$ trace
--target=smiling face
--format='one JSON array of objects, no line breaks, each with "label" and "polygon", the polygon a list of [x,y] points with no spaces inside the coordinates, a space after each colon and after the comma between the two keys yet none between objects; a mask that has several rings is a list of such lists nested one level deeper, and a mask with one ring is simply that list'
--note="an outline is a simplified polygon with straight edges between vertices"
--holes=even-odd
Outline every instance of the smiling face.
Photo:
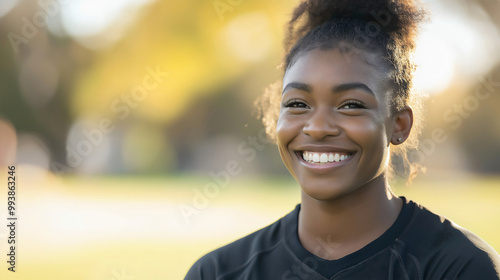
[{"label": "smiling face", "polygon": [[314,49],[299,55],[294,64],[287,69],[284,78],[280,113],[277,125],[277,136],[279,151],[283,161],[290,172],[300,185],[304,193],[317,200],[332,200],[346,195],[363,187],[379,183],[385,183],[385,173],[388,164],[390,141],[394,142],[396,122],[395,114],[391,114],[390,102],[391,90],[389,83],[389,72],[380,66],[376,66],[377,54],[360,51],[348,56],[336,49],[325,50]]}]

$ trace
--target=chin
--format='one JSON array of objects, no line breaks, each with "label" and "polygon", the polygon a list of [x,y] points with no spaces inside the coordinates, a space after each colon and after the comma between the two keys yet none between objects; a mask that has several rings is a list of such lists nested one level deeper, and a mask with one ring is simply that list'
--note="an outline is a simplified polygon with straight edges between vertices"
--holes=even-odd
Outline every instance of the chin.
[{"label": "chin", "polygon": [[347,195],[355,190],[350,186],[344,183],[329,181],[322,180],[322,182],[310,182],[312,181],[305,182],[301,182],[300,185],[303,192],[310,197],[316,200],[323,201],[332,201],[338,199]]}]

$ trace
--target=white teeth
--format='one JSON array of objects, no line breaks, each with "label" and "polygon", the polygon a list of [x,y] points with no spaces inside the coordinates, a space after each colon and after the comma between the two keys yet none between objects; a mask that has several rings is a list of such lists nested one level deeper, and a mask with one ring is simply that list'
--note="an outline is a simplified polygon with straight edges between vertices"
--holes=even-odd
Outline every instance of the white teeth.
[{"label": "white teeth", "polygon": [[313,162],[317,162],[316,163],[320,161],[319,158],[319,154],[318,153],[314,153],[313,156]]},{"label": "white teeth", "polygon": [[313,163],[320,163],[322,164],[330,162],[339,162],[344,160],[350,157],[351,156],[347,154],[333,153],[322,153],[310,152],[304,151],[302,154],[303,159],[306,161]]},{"label": "white teeth", "polygon": [[325,163],[328,162],[328,155],[326,153],[322,153],[320,157],[320,161],[321,163]]}]

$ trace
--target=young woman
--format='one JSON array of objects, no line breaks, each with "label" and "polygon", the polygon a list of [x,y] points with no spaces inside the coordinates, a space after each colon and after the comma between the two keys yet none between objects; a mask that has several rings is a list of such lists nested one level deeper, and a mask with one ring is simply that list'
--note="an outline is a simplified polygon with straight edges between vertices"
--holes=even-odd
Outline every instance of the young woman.
[{"label": "young woman", "polygon": [[[302,202],[291,213],[269,226],[204,256],[193,265],[185,279],[223,280],[248,279],[265,280],[322,279],[500,279],[500,257],[489,245],[469,231],[409,200],[395,195],[388,184],[389,160],[394,150],[404,151],[404,145],[411,145],[410,131],[414,128],[414,111],[412,106],[411,83],[414,67],[412,57],[417,26],[424,14],[414,1],[305,0],[297,7],[288,26],[289,33],[286,40],[288,51],[285,58],[279,117],[275,123],[272,112],[267,114],[266,123],[274,125],[279,152],[286,167],[301,186]],[[400,159],[407,159],[402,153]]]}]

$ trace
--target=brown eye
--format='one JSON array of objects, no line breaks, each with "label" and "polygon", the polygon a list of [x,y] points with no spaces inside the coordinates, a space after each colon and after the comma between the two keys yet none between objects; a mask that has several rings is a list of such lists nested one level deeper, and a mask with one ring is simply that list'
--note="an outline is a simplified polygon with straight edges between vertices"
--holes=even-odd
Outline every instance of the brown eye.
[{"label": "brown eye", "polygon": [[356,100],[351,100],[344,102],[340,107],[340,109],[361,109],[366,108],[363,104],[363,103]]},{"label": "brown eye", "polygon": [[292,100],[282,105],[285,107],[288,108],[308,108],[307,104],[304,103],[304,102],[296,100]]}]

